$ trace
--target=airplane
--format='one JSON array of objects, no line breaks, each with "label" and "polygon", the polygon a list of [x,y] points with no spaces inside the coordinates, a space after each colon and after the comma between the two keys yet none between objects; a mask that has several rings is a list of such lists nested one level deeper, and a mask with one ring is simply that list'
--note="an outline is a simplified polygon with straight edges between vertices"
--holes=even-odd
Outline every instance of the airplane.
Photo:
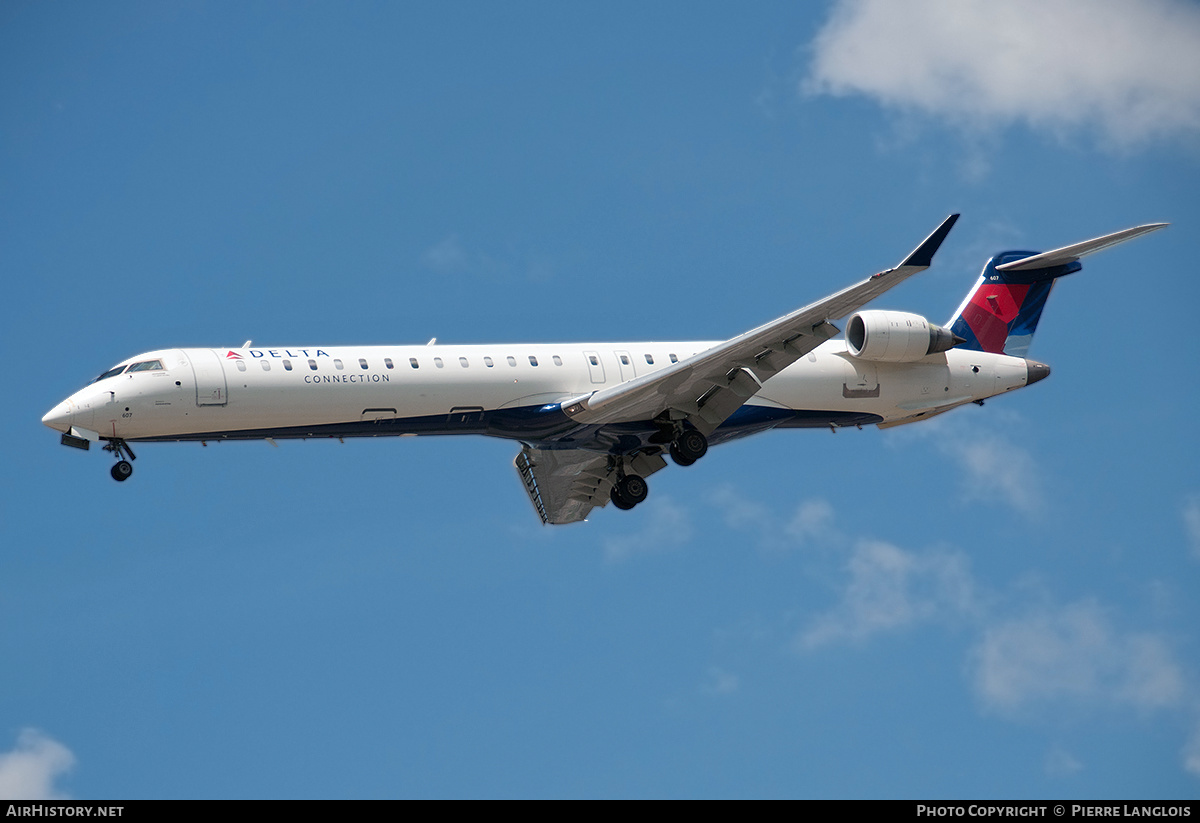
[{"label": "airplane", "polygon": [[[1024,356],[1056,279],[1080,271],[1080,257],[1165,227],[1166,222],[1142,225],[1043,253],[1010,250],[993,256],[955,314],[943,327],[916,314],[862,307],[928,266],[960,215],[950,215],[898,265],[727,341],[554,344],[443,345],[258,347],[166,349],[139,354],[109,369],[47,413],[41,422],[62,433],[61,444],[81,449],[100,442],[117,459],[110,475],[121,482],[132,475],[133,442],[263,440],[421,435],[478,434],[515,440],[522,446],[513,464],[543,524],[581,522],[597,505],[629,510],[648,498],[647,477],[669,465],[690,466],[702,458],[710,447],[771,429],[903,426],[1036,383],[1050,374],[1049,366]],[[832,321],[847,317],[844,339]]]}]

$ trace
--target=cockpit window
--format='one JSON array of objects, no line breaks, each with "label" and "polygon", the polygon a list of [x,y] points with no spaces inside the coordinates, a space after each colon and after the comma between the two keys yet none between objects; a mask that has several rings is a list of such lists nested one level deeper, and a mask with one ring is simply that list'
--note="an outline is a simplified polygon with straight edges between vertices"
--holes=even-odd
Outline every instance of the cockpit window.
[{"label": "cockpit window", "polygon": [[111,377],[118,375],[124,371],[128,367],[125,365],[120,365],[105,372],[98,376],[93,382],[98,382]]},{"label": "cockpit window", "polygon": [[161,360],[150,360],[136,363],[130,366],[128,370],[130,373],[135,372],[157,370],[162,370],[163,366]]}]

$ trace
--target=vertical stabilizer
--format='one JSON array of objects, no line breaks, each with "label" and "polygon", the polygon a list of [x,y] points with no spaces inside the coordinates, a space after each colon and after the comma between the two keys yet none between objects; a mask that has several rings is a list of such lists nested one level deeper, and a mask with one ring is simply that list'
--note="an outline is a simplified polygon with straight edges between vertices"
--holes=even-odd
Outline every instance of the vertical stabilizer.
[{"label": "vertical stabilizer", "polygon": [[1078,258],[1166,226],[1165,222],[1135,227],[1044,253],[1025,251],[1009,251],[998,254],[989,260],[976,284],[947,326],[957,335],[966,340],[958,348],[1025,357],[1048,297],[1057,278],[1080,271],[1082,266]]},{"label": "vertical stabilizer", "polygon": [[948,325],[952,332],[967,341],[957,348],[1006,354],[1019,357],[1025,357],[1043,310],[1056,278],[1079,271],[1082,267],[1078,261],[1063,265],[1011,273],[998,271],[996,266],[1034,256],[1034,252],[1010,251],[999,254],[989,260],[975,286]]}]

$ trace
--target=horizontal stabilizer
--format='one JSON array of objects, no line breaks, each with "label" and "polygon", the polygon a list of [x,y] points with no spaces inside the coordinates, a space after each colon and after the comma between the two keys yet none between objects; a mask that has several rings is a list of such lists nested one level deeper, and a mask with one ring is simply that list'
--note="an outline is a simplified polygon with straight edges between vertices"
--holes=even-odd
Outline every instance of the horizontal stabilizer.
[{"label": "horizontal stabilizer", "polygon": [[1167,226],[1167,223],[1154,223],[1131,228],[1047,252],[1042,253],[1016,261],[995,266],[997,271],[1018,271],[1044,268],[1071,263],[1085,255],[1090,254]]}]

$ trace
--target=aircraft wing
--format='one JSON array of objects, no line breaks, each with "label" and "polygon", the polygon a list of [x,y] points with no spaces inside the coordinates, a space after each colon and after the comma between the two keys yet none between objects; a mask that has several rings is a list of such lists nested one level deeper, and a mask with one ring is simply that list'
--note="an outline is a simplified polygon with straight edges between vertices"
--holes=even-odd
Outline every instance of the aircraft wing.
[{"label": "aircraft wing", "polygon": [[653,419],[667,411],[675,417],[687,419],[707,436],[760,389],[763,382],[840,332],[829,320],[846,316],[916,273],[929,267],[933,256],[960,215],[952,214],[900,264],[816,302],[668,367],[563,404],[563,410],[579,423],[602,424]]},{"label": "aircraft wing", "polygon": [[[608,505],[615,475],[609,455],[577,449],[543,449],[526,445],[517,456],[514,462],[532,502],[544,524],[563,524],[584,520],[594,507]],[[644,478],[666,466],[666,460],[659,455],[638,455],[629,464],[630,469]]]}]

